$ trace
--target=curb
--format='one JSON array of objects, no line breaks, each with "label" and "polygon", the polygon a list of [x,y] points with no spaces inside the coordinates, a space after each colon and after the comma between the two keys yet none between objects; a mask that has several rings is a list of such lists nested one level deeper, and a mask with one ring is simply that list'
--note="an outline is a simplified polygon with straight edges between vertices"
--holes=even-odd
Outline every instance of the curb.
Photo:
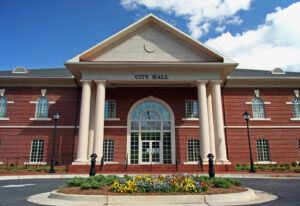
[{"label": "curb", "polygon": [[[9,180],[28,179],[42,179],[61,178],[65,178],[84,177],[89,177],[89,175],[87,174],[55,174],[53,175],[24,175],[4,176],[0,176],[0,181],[3,180]],[[216,177],[233,178],[257,178],[284,179],[300,179],[300,174],[295,175],[275,174],[269,174],[271,175],[265,174],[216,174]],[[114,174],[112,175],[120,176],[124,176],[124,174]],[[134,176],[137,175],[142,175],[140,174],[129,174]],[[207,174],[198,174],[196,175],[201,175],[208,176]],[[109,174],[105,174],[103,175],[107,175]]]}]

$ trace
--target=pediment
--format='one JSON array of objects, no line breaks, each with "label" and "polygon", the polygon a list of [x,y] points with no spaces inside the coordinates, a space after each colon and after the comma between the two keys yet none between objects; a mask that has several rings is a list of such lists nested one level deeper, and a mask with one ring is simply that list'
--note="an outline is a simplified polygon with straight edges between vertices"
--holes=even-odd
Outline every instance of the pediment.
[{"label": "pediment", "polygon": [[87,56],[81,60],[92,62],[101,62],[105,61],[114,62],[137,62],[141,61],[143,62],[147,61],[164,62],[220,62],[220,60],[213,56],[208,54],[201,50],[195,48],[184,41],[180,39],[156,25],[151,23],[146,25],[116,42],[101,50],[89,56]]}]

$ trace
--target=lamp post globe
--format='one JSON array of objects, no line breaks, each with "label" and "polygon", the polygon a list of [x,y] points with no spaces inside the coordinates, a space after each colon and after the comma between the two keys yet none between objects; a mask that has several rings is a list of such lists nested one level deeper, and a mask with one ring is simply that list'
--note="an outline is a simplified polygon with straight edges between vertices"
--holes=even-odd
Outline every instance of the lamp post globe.
[{"label": "lamp post globe", "polygon": [[250,157],[250,171],[248,172],[254,173],[256,172],[254,168],[254,166],[252,154],[251,145],[251,141],[249,127],[248,121],[250,120],[250,115],[246,110],[244,114],[243,115],[243,116],[246,121],[247,128],[248,140],[249,145]]},{"label": "lamp post globe", "polygon": [[55,121],[54,133],[53,146],[51,161],[51,166],[49,172],[50,173],[55,173],[54,166],[54,161],[55,147],[56,137],[56,133],[57,121],[58,121],[60,117],[60,113],[59,112],[56,112],[53,114],[53,118]]}]

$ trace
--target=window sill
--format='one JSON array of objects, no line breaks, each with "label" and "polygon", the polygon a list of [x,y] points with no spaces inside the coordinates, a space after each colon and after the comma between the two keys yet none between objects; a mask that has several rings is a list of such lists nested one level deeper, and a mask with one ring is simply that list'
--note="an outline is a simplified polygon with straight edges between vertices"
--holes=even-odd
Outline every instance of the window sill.
[{"label": "window sill", "polygon": [[120,121],[120,118],[106,118],[103,120],[108,121]]},{"label": "window sill", "polygon": [[108,165],[119,164],[119,162],[104,162],[104,165]]},{"label": "window sill", "polygon": [[52,121],[52,118],[29,118],[29,120],[34,121]]},{"label": "window sill", "polygon": [[[252,104],[254,103],[250,102],[245,102],[245,104],[253,105]],[[264,104],[271,104],[271,102],[264,102]]]},{"label": "window sill", "polygon": [[250,118],[250,121],[269,121],[272,119],[270,118]]},{"label": "window sill", "polygon": [[189,162],[183,162],[184,165],[198,165],[199,163],[199,161],[194,161],[196,162],[187,161]]},{"label": "window sill", "polygon": [[254,164],[266,165],[271,164],[277,164],[277,162],[263,161],[257,161],[259,162],[254,162]]},{"label": "window sill", "polygon": [[0,121],[7,121],[11,119],[7,117],[6,117],[2,117],[1,116]]},{"label": "window sill", "polygon": [[291,121],[300,121],[300,118],[290,118]]},{"label": "window sill", "polygon": [[24,165],[47,165],[47,162],[24,162]]},{"label": "window sill", "polygon": [[183,121],[199,121],[199,118],[182,118]]},{"label": "window sill", "polygon": [[0,165],[3,165],[3,162],[0,162]]}]

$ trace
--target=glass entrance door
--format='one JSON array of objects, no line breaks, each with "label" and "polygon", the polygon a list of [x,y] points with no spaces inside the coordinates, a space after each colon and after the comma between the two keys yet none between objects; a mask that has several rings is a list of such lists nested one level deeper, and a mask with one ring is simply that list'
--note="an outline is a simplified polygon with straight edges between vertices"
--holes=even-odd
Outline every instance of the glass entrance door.
[{"label": "glass entrance door", "polygon": [[158,141],[142,141],[142,163],[153,164],[161,163],[160,152],[160,142]]}]

